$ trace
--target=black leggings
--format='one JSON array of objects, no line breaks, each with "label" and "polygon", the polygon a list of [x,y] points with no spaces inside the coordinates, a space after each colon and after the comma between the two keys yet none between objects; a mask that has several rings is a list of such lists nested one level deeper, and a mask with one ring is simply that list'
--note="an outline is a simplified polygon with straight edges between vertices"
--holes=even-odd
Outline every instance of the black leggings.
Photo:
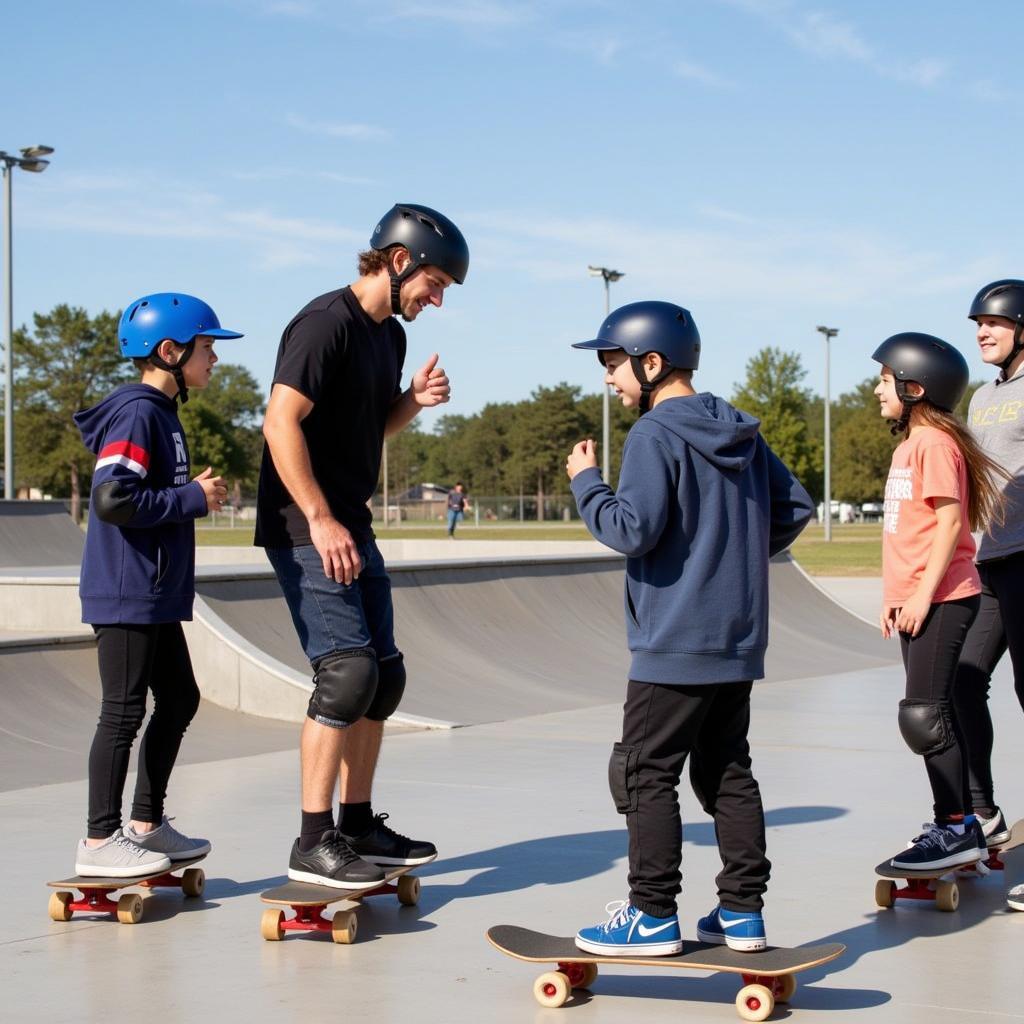
[{"label": "black leggings", "polygon": [[923,755],[933,794],[935,821],[942,821],[971,811],[964,738],[954,706],[954,692],[958,663],[967,633],[978,612],[979,596],[964,599],[933,604],[917,638],[900,632],[903,661],[906,672],[906,697],[908,702],[935,707],[941,717],[946,744],[935,752]]},{"label": "black leggings", "polygon": [[132,745],[146,714],[147,689],[154,694],[154,710],[139,746],[138,771],[131,816],[134,821],[161,823],[167,785],[183,736],[198,707],[200,696],[180,622],[151,625],[95,625],[102,692],[100,716],[89,756],[89,838],[107,838],[122,825],[122,799]]},{"label": "black leggings", "polygon": [[956,687],[957,712],[966,742],[971,800],[974,808],[991,814],[996,807],[990,761],[993,744],[993,728],[988,704],[991,676],[1004,654],[1009,651],[1018,701],[1024,709],[1024,552],[1019,552],[1006,558],[978,563],[982,585],[981,603],[977,617],[967,636],[960,659]]},{"label": "black leggings", "polygon": [[747,735],[750,717],[751,682],[677,686],[629,681],[624,712],[622,743],[615,744],[609,766],[609,784],[618,811],[626,816],[629,837],[630,901],[635,908],[662,918],[676,912],[676,898],[681,888],[682,827],[677,790],[684,765],[689,756],[691,784],[705,811],[713,817],[723,869],[716,879],[721,906],[738,911],[760,911],[771,867],[765,853],[765,825],[760,791],[752,772]]}]

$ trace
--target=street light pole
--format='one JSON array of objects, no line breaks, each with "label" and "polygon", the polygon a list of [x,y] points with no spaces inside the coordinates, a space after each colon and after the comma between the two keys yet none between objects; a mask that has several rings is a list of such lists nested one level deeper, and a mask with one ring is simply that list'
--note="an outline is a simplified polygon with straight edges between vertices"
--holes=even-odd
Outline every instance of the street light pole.
[{"label": "street light pole", "polygon": [[3,168],[4,190],[3,247],[5,265],[4,280],[4,301],[5,307],[3,341],[5,357],[4,438],[4,497],[9,500],[14,498],[13,413],[13,278],[12,237],[12,177],[15,166],[33,173],[42,173],[50,162],[41,158],[54,152],[51,147],[40,145],[21,149],[20,158],[0,150],[0,164]]},{"label": "street light pole", "polygon": [[823,506],[824,516],[824,538],[826,542],[831,542],[831,496],[830,445],[830,341],[839,333],[839,329],[822,326],[817,326],[816,330],[824,335],[826,344],[825,359],[824,432],[824,502]]},{"label": "street light pole", "polygon": [[[602,457],[603,476],[605,483],[610,485],[610,391],[608,385],[602,381],[603,398],[602,407]],[[591,276],[599,276],[603,278],[605,289],[605,313],[606,319],[610,313],[610,283],[621,279],[625,273],[603,267],[596,267],[591,265],[587,267]]]}]

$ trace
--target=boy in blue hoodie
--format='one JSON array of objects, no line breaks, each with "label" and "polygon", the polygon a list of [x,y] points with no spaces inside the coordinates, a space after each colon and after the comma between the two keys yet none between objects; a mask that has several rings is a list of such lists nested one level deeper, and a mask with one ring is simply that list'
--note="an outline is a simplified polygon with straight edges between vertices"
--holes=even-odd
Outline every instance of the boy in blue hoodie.
[{"label": "boy in blue hoodie", "polygon": [[[198,708],[199,694],[180,622],[191,619],[194,593],[194,520],[222,507],[227,497],[225,482],[208,468],[191,481],[189,454],[175,400],[187,401],[188,388],[206,388],[216,359],[214,339],[243,337],[222,328],[214,311],[201,299],[178,293],[160,293],[141,298],[127,307],[119,323],[119,349],[140,371],[141,383],[122,385],[95,406],[74,416],[86,446],[97,455],[80,583],[83,618],[96,632],[102,695],[100,716],[89,757],[88,836],[77,844],[76,872],[91,876],[130,877],[169,869],[173,862],[208,853],[209,842],[180,834],[163,814],[166,789],[184,732]],[[152,690],[155,708],[140,744],[137,780],[129,824],[122,829],[121,804],[132,744],[145,716],[147,695]]]},{"label": "boy in blue hoodie", "polygon": [[629,899],[608,905],[609,920],[577,932],[576,945],[587,952],[612,955],[670,955],[683,949],[675,900],[681,889],[681,824],[677,788],[688,756],[693,790],[714,821],[723,868],[717,879],[719,904],[698,922],[698,939],[744,951],[762,950],[767,943],[761,911],[769,873],[761,796],[752,772],[747,738],[752,680],[761,678],[768,633],[768,559],[795,540],[814,510],[809,495],[759,435],[759,422],[709,393],[696,393],[690,382],[699,360],[700,336],[688,311],[671,303],[636,302],[610,313],[596,339],[573,346],[597,351],[611,384],[626,407],[638,406],[641,417],[626,437],[617,492],[601,480],[593,441],[577,443],[566,463],[580,515],[595,538],[627,556],[625,589],[626,625],[632,660],[625,705],[622,741],[613,745],[608,778],[616,809],[626,816],[629,838]]}]

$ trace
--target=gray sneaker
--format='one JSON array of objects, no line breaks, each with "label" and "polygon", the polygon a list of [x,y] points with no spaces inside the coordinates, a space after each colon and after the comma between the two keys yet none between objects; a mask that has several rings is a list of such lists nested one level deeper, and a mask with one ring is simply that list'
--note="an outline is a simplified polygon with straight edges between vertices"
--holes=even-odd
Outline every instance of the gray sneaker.
[{"label": "gray sneaker", "polygon": [[102,846],[89,847],[84,840],[80,840],[77,847],[75,869],[80,876],[123,878],[149,875],[170,869],[171,861],[167,856],[155,851],[144,849],[129,839],[120,828]]},{"label": "gray sneaker", "polygon": [[977,820],[980,824],[988,847],[995,847],[1003,845],[1011,839],[1011,831],[1008,827],[1001,809],[996,808],[995,813],[992,817],[987,819],[976,814]]},{"label": "gray sneaker", "polygon": [[144,849],[166,855],[172,862],[200,857],[210,853],[211,843],[204,839],[187,837],[176,830],[170,823],[173,820],[165,816],[160,826],[149,833],[139,834],[129,825],[125,826],[124,832],[129,839]]},{"label": "gray sneaker", "polygon": [[1007,904],[1010,909],[1018,911],[1024,911],[1024,884],[1018,884],[1010,889],[1007,894]]}]

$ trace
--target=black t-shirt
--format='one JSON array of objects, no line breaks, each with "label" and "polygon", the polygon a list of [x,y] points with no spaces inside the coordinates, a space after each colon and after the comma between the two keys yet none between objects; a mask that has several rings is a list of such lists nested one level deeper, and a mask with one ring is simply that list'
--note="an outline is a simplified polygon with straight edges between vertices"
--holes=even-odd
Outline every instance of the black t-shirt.
[{"label": "black t-shirt", "polygon": [[[393,402],[401,393],[401,376],[406,350],[405,330],[392,316],[379,324],[367,315],[351,290],[349,286],[316,298],[294,317],[282,334],[273,381],[297,390],[315,404],[302,424],[314,476],[336,519],[350,531],[358,544],[373,537],[368,503],[378,484],[386,420]],[[264,445],[259,482],[255,544],[264,547],[289,547],[311,543],[308,522],[277,475],[268,447]]]},{"label": "black t-shirt", "polygon": [[447,500],[447,506],[450,511],[463,512],[465,505],[465,492],[460,493],[454,489],[448,493]]}]

